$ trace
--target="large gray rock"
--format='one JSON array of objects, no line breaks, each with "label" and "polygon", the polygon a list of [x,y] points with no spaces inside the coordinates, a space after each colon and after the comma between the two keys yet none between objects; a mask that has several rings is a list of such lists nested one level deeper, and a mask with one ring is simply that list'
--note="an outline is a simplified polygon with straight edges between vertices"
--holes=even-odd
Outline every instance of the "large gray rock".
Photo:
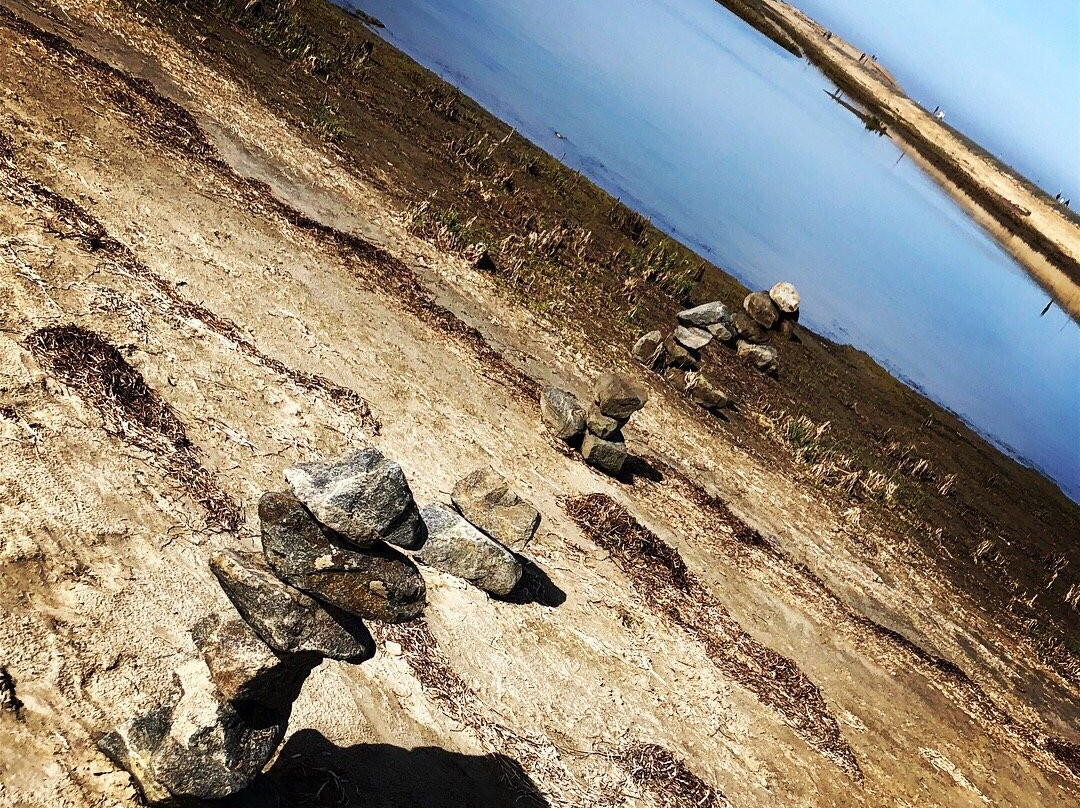
[{"label": "large gray rock", "polygon": [[648,399],[647,391],[640,385],[631,379],[621,374],[610,372],[602,375],[598,380],[594,389],[594,400],[603,414],[614,419],[625,420],[644,407]]},{"label": "large gray rock", "polygon": [[713,301],[676,313],[677,320],[684,325],[705,328],[713,325],[727,323],[730,319],[731,313],[727,306],[718,301]]},{"label": "large gray rock", "polygon": [[372,448],[363,448],[335,460],[298,464],[285,469],[285,477],[294,493],[320,522],[357,546],[364,547],[383,540],[408,549],[418,548],[424,540],[423,524],[411,490],[400,466]]},{"label": "large gray rock", "polygon": [[277,652],[293,654],[315,653],[321,656],[356,664],[371,658],[375,652],[374,641],[360,618],[319,602],[277,578],[268,568],[260,556],[223,551],[212,554],[210,565],[221,586],[241,616],[264,642]]},{"label": "large gray rock", "polygon": [[740,340],[753,344],[763,344],[769,341],[770,337],[769,332],[765,329],[745,312],[739,311],[732,316],[732,325],[735,336]]},{"label": "large gray rock", "polygon": [[691,350],[699,350],[709,343],[713,338],[712,332],[706,328],[701,328],[692,326],[678,325],[674,331],[674,338],[685,347]]},{"label": "large gray rock", "polygon": [[737,354],[762,372],[774,373],[778,371],[778,355],[773,347],[765,345],[755,345],[748,342],[740,341],[737,344]]},{"label": "large gray rock", "polygon": [[801,299],[799,293],[794,285],[788,282],[779,282],[771,288],[769,295],[775,305],[781,312],[789,314],[795,313],[799,310]]},{"label": "large gray rock", "polygon": [[540,410],[542,418],[556,437],[565,441],[570,441],[581,435],[586,427],[586,420],[585,413],[575,397],[570,393],[554,387],[547,387],[542,392],[540,398]]},{"label": "large gray rock", "polygon": [[508,481],[491,467],[481,467],[458,481],[453,488],[451,498],[454,505],[468,521],[504,545],[515,550],[522,550],[533,537],[539,525],[541,517],[536,508],[522,498],[510,488]]},{"label": "large gray rock", "polygon": [[592,403],[589,408],[586,417],[588,430],[593,434],[604,439],[611,439],[619,434],[625,422],[621,420],[608,417],[601,412],[597,403]]},{"label": "large gray rock", "polygon": [[189,806],[201,800],[222,799],[240,791],[248,785],[270,760],[285,734],[290,711],[269,709],[255,702],[227,703],[215,687],[203,662],[195,660],[181,666],[176,672],[174,689],[162,706],[103,736],[97,744],[113,762],[130,772],[147,802],[154,806]]},{"label": "large gray rock", "polygon": [[252,701],[271,708],[281,709],[289,707],[299,694],[302,685],[307,676],[321,661],[322,657],[315,653],[279,655],[263,642],[249,625],[238,617],[223,617],[217,614],[210,614],[198,621],[192,629],[192,637],[210,672],[212,680],[223,697],[228,701]]},{"label": "large gray rock", "polygon": [[694,402],[705,409],[710,410],[719,409],[730,405],[730,398],[714,380],[707,374],[703,372],[688,374],[686,391]]},{"label": "large gray rock", "polygon": [[618,475],[628,456],[624,441],[608,441],[589,433],[585,437],[582,444],[582,455],[586,462],[610,475]]},{"label": "large gray rock", "polygon": [[413,619],[423,612],[426,601],[426,589],[419,571],[409,559],[384,544],[363,548],[352,548],[338,536],[315,521],[297,498],[288,493],[266,493],[259,502],[263,549],[267,562],[275,574],[287,583],[322,601],[359,617],[392,623]]},{"label": "large gray rock", "polygon": [[512,552],[476,528],[453,509],[441,503],[432,503],[423,508],[421,513],[428,529],[428,540],[416,556],[420,562],[466,580],[489,593],[501,596],[510,594],[522,576],[522,566]]},{"label": "large gray rock", "polygon": [[654,330],[641,336],[631,349],[631,355],[640,363],[650,368],[655,368],[661,364],[663,357],[663,336],[659,330]]},{"label": "large gray rock", "polygon": [[698,365],[698,358],[695,351],[694,353],[681,344],[675,339],[674,334],[669,334],[664,341],[665,362],[668,366],[689,369],[695,369]]},{"label": "large gray rock", "polygon": [[774,326],[779,317],[779,311],[767,292],[753,292],[746,296],[743,303],[746,313],[763,328],[768,329]]}]

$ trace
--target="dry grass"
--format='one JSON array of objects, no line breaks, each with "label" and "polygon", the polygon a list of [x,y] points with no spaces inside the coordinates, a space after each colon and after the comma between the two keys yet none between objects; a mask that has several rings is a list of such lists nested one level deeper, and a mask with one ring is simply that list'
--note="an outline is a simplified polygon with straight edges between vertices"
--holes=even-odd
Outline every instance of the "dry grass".
[{"label": "dry grass", "polygon": [[687,767],[684,762],[662,747],[654,744],[633,744],[625,749],[620,762],[632,782],[650,798],[650,805],[660,808],[724,808],[729,804],[722,794],[704,782]]}]

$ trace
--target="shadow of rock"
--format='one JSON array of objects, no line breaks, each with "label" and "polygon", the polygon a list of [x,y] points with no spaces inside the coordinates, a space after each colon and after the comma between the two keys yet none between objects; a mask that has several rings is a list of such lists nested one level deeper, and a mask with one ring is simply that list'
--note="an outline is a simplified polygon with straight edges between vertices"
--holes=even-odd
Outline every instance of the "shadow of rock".
[{"label": "shadow of rock", "polygon": [[555,584],[544,570],[528,558],[515,554],[523,569],[522,577],[515,588],[507,595],[495,598],[501,601],[521,605],[533,603],[551,608],[557,607],[563,604],[567,598],[565,592]]},{"label": "shadow of rock", "polygon": [[470,756],[434,747],[419,747],[411,750],[387,744],[364,744],[339,748],[315,730],[305,729],[293,735],[282,749],[275,764],[242,793],[214,804],[223,808],[460,808],[467,805],[471,808],[551,808],[549,803],[517,762],[503,755]]},{"label": "shadow of rock", "polygon": [[655,483],[662,483],[665,477],[660,471],[643,458],[632,455],[625,460],[620,473],[614,478],[621,482],[631,484],[639,477]]}]

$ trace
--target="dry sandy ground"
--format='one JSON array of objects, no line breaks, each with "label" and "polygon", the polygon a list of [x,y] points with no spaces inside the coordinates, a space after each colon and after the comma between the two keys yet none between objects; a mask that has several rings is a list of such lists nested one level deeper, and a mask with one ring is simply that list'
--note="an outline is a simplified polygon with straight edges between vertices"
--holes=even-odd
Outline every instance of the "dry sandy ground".
[{"label": "dry sandy ground", "polygon": [[[187,631],[207,611],[231,609],[206,566],[214,549],[258,546],[252,505],[261,492],[282,487],[282,466],[371,442],[402,464],[420,501],[445,500],[455,480],[483,462],[504,471],[544,515],[529,555],[565,596],[529,603],[497,602],[457,580],[425,570],[431,596],[426,627],[380,629],[381,653],[359,668],[326,661],[304,687],[280,762],[366,786],[347,797],[349,805],[506,805],[515,795],[492,780],[485,754],[525,773],[550,806],[667,805],[663,791],[632,781],[620,750],[633,743],[659,743],[735,806],[875,805],[890,806],[1073,805],[1079,793],[1077,775],[1046,749],[1049,737],[1078,742],[1076,690],[1001,636],[988,613],[949,588],[918,550],[865,523],[857,537],[830,503],[737,451],[717,430],[613,351],[580,349],[538,318],[497,298],[482,275],[405,234],[401,213],[239,88],[109,0],[53,5],[49,18],[5,0],[0,25],[0,661],[14,677],[22,712],[0,714],[0,804],[14,806],[136,806],[128,779],[95,750],[93,738],[156,700],[176,665],[196,655]],[[598,475],[556,447],[539,426],[530,378],[584,392],[596,374],[615,366],[640,375],[653,399],[627,430],[631,445],[655,470],[621,483]],[[174,411],[194,446],[195,477],[170,448],[54,374],[31,349],[38,330],[69,324],[96,332],[117,348]],[[563,497],[604,492],[681,553],[698,581],[692,593],[704,613],[680,624],[664,610],[675,591],[644,589],[630,567],[587,537],[567,515]],[[821,690],[824,708],[814,715],[837,729],[843,750],[821,741],[798,714],[761,694],[785,689],[787,679],[755,684],[736,664],[745,649],[764,649]],[[192,492],[206,491],[247,508],[240,530],[219,530]],[[159,92],[189,108],[214,144],[209,146]],[[303,214],[378,242],[384,252],[318,226]],[[767,538],[764,546],[748,542],[741,518]],[[151,82],[135,83],[87,53]],[[432,305],[411,272],[447,307]]]}]

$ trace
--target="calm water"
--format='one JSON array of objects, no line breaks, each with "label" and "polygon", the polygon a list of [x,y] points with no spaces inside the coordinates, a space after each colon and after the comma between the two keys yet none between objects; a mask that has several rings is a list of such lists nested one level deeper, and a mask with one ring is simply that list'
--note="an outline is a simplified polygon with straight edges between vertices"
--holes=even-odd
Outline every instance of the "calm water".
[{"label": "calm water", "polygon": [[824,95],[833,88],[810,66],[784,52],[710,0],[354,0],[354,4],[385,22],[384,37],[549,151],[754,288],[766,288],[781,278],[795,282],[803,296],[803,322],[822,334],[855,345],[1029,464],[1041,469],[1075,499],[1080,499],[1080,329],[1055,307],[1041,318],[1048,296],[929,180],[886,139],[868,134],[855,118]]}]

